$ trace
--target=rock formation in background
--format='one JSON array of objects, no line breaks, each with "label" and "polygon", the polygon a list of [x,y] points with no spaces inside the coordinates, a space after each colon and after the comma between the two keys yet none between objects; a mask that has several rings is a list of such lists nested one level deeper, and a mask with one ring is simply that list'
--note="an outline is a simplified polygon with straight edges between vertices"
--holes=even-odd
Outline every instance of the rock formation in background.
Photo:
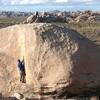
[{"label": "rock formation in background", "polygon": [[[81,95],[85,93],[90,92],[88,93],[94,92],[99,89],[100,85],[100,60],[99,62],[100,56],[100,48],[99,48],[89,40],[82,36],[80,34],[73,30],[68,29],[62,26],[53,25],[53,24],[34,23],[34,24],[21,25],[17,25],[1,29],[0,30],[0,83],[1,81],[0,92],[4,95],[10,95],[15,92],[18,91],[22,94],[26,93],[26,94],[31,92],[34,96],[37,93],[38,96],[41,97],[45,96],[59,98],[66,98],[70,96],[77,95]],[[23,55],[25,59],[26,79],[26,84],[21,84],[19,81],[19,76],[18,69],[16,63],[16,62],[18,58],[23,59]]]},{"label": "rock formation in background", "polygon": [[[31,23],[38,23],[36,22],[41,23],[55,23],[53,22],[60,23],[74,23],[72,22],[76,23],[81,22],[86,22],[84,21],[89,22],[96,22],[100,21],[100,13],[94,13],[90,11],[86,11],[82,12],[78,11],[74,12],[62,12],[60,11],[56,12],[57,11],[50,13],[52,12],[49,12],[37,13],[39,12],[34,13],[36,14],[31,15],[23,22],[24,24]],[[39,15],[37,17],[36,13]]]}]

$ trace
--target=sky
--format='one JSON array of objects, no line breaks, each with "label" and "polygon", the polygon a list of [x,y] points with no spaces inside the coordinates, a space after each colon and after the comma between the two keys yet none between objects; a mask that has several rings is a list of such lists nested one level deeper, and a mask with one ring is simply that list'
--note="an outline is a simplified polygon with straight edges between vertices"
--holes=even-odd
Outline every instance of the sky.
[{"label": "sky", "polygon": [[67,9],[67,11],[82,10],[88,10],[99,11],[100,9],[100,0],[0,0],[0,10],[13,11],[42,11],[57,10],[66,11]]}]

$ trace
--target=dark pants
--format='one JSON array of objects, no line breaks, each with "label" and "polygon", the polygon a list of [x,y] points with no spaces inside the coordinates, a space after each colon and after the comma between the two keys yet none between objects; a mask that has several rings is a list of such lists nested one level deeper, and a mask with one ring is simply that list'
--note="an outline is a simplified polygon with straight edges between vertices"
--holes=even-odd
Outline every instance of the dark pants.
[{"label": "dark pants", "polygon": [[26,82],[25,77],[26,75],[24,70],[22,71],[20,71],[20,80],[23,84],[24,83]]}]

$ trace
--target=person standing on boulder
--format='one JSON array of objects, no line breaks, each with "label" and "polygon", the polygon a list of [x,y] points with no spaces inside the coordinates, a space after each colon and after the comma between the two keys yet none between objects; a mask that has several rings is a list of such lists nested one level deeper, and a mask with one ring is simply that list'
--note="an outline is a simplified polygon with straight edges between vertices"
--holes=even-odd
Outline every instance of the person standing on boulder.
[{"label": "person standing on boulder", "polygon": [[21,62],[20,59],[18,59],[18,66],[20,73],[20,81],[23,83],[27,82],[25,80],[26,73],[25,72],[25,67],[24,58]]},{"label": "person standing on boulder", "polygon": [[38,16],[39,18],[39,14],[37,10],[35,14],[37,18]]}]

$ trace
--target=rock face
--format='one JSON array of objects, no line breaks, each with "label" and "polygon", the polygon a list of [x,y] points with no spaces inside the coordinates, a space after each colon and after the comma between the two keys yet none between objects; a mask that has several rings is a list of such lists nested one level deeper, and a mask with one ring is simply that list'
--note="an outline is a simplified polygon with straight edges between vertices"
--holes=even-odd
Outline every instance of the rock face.
[{"label": "rock face", "polygon": [[83,93],[88,91],[93,92],[98,88],[99,90],[100,84],[100,60],[99,62],[100,56],[100,48],[99,48],[89,40],[85,38],[75,31],[66,28],[61,26],[57,26],[52,24],[39,24],[34,23],[36,24],[19,25],[13,26],[3,29],[0,30],[0,81],[2,85],[0,87],[0,92],[7,94],[16,91],[16,87],[21,84],[19,82],[19,77],[18,70],[16,66],[16,62],[18,58],[22,59],[23,55],[25,59],[26,79],[26,84],[34,90],[32,91],[37,93],[41,96],[46,95],[50,96],[52,95],[59,98],[67,97],[75,95],[83,94]]},{"label": "rock face", "polygon": [[10,27],[6,28],[0,30],[0,84],[1,82],[0,89],[0,93],[9,94],[9,90],[10,91],[12,90],[12,86],[14,88],[12,85],[16,83],[18,81],[18,77],[19,77],[16,65],[16,60],[19,55],[21,54],[19,54],[20,50],[19,52],[18,39],[18,35],[17,37],[18,33],[17,35],[18,31],[18,29],[15,25],[14,27]]},{"label": "rock face", "polygon": [[32,15],[31,16],[30,15],[24,23],[32,23],[36,20],[36,16]]}]

